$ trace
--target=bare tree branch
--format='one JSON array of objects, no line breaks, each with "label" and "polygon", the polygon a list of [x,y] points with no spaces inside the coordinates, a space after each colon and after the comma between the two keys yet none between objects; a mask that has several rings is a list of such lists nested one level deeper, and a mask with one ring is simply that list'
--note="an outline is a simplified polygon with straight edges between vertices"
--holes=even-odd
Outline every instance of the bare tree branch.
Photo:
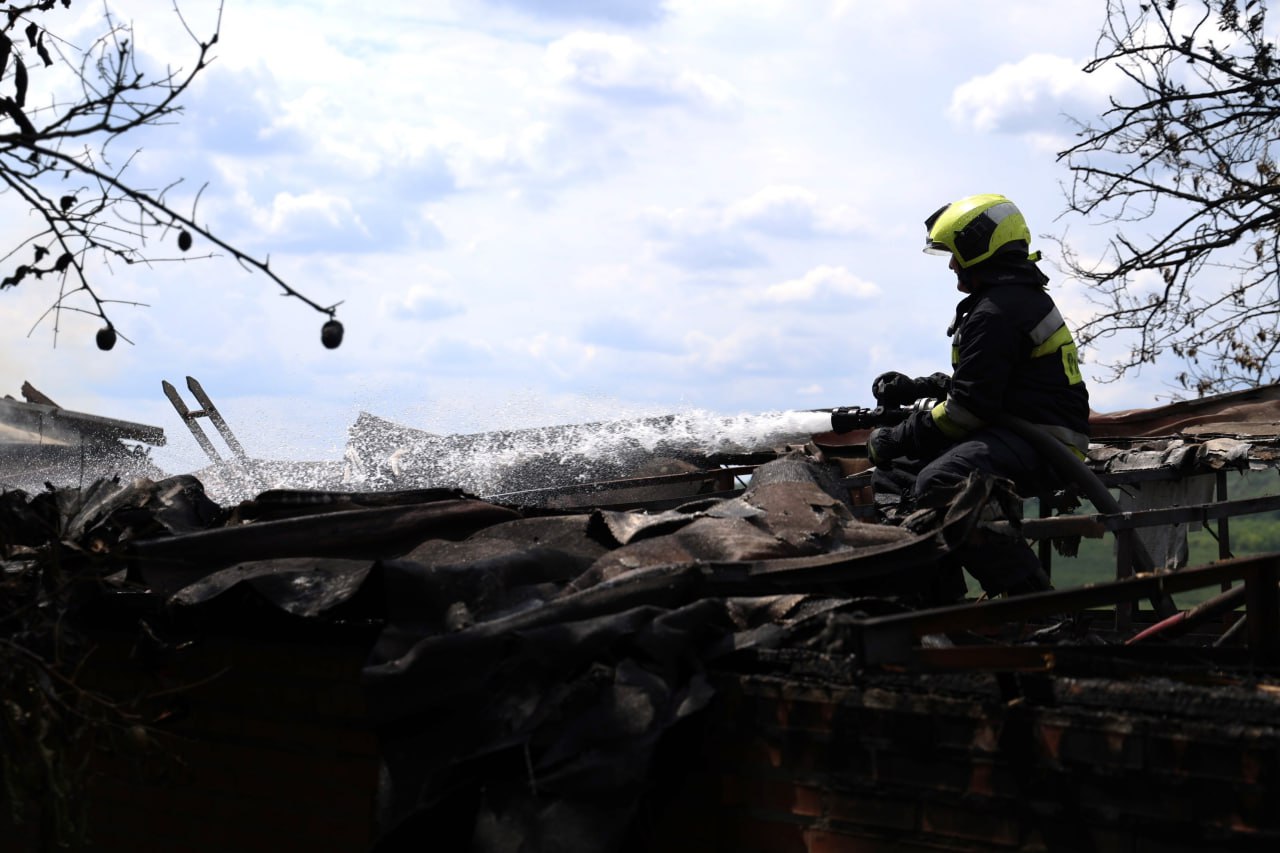
[{"label": "bare tree branch", "polygon": [[[1114,379],[1169,355],[1182,361],[1181,386],[1198,394],[1278,381],[1280,368],[1273,360],[1280,334],[1280,176],[1276,148],[1280,138],[1280,71],[1275,42],[1266,35],[1266,0],[1152,0],[1107,0],[1105,24],[1087,70],[1118,69],[1130,85],[1094,123],[1079,124],[1079,141],[1057,155],[1069,168],[1068,213],[1117,224],[1101,259],[1085,260],[1060,239],[1068,271],[1086,283],[1098,311],[1078,329],[1082,345],[1120,336],[1129,352],[1107,365]],[[1135,276],[1148,270],[1159,274],[1165,287],[1157,292],[1136,287]],[[1139,234],[1136,222],[1151,230]]]},{"label": "bare tree branch", "polygon": [[[99,263],[149,264],[162,260],[196,260],[213,254],[186,255],[199,240],[234,259],[246,271],[262,273],[284,293],[328,317],[323,338],[328,347],[341,341],[341,327],[334,318],[339,304],[321,305],[294,288],[270,268],[269,258],[253,257],[196,220],[196,201],[189,212],[178,211],[165,196],[180,180],[158,192],[135,186],[126,174],[136,150],[115,167],[109,154],[132,130],[174,122],[182,110],[180,99],[209,64],[221,29],[222,4],[211,34],[199,37],[175,1],[172,11],[191,40],[193,54],[190,68],[151,73],[140,69],[130,27],[116,19],[104,2],[102,34],[83,50],[56,36],[45,23],[71,7],[71,0],[42,0],[0,9],[0,192],[34,213],[41,226],[16,244],[33,252],[32,260],[17,259],[13,250],[3,259],[19,261],[11,272],[0,271],[0,290],[52,276],[60,282],[57,296],[36,326],[52,317],[56,342],[63,310],[100,317],[104,324],[98,335],[99,346],[110,349],[119,335],[107,306],[126,303],[106,297],[90,272]],[[49,91],[45,102],[33,102],[33,71],[57,64],[70,69],[79,83],[77,94]],[[153,257],[153,247],[173,239],[179,255]]]}]

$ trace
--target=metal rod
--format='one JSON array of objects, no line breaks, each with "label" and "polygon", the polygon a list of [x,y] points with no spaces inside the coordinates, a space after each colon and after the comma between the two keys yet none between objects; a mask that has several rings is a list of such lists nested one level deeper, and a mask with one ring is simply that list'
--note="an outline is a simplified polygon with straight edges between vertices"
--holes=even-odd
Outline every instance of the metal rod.
[{"label": "metal rod", "polygon": [[[1164,574],[1142,574],[1126,579],[1082,587],[1029,594],[1010,598],[853,620],[852,624],[860,643],[864,662],[871,664],[911,662],[913,641],[926,634],[942,633],[1137,601],[1144,598],[1216,585],[1222,581],[1243,579],[1252,584],[1255,593],[1249,599],[1250,647],[1264,657],[1280,637],[1274,626],[1280,619],[1280,598],[1276,593],[1280,577],[1280,553],[1238,558]],[[1268,618],[1275,620],[1268,634]],[[1255,610],[1260,624],[1254,627]]]},{"label": "metal rod", "polygon": [[1232,641],[1243,631],[1247,624],[1247,614],[1241,614],[1235,621],[1213,644],[1213,648],[1218,648],[1223,646]]},{"label": "metal rod", "polygon": [[224,461],[195,419],[198,415],[190,411],[173,385],[166,380],[162,380],[162,389],[181,418],[190,430],[197,443],[213,463],[220,464]]},{"label": "metal rod", "polygon": [[1245,577],[1247,629],[1249,649],[1255,663],[1261,665],[1273,665],[1280,662],[1280,596],[1277,591],[1277,586],[1280,582],[1280,561],[1273,559],[1258,569],[1253,575]]},{"label": "metal rod", "polygon": [[[1117,535],[1116,540],[1116,580],[1133,576],[1133,545],[1136,539],[1131,535],[1127,536]],[[1133,602],[1125,600],[1116,603],[1114,614],[1114,628],[1120,632],[1128,632],[1132,627],[1134,606]]]},{"label": "metal rod", "polygon": [[1155,636],[1174,637],[1182,635],[1201,622],[1220,613],[1229,613],[1245,601],[1245,587],[1230,588],[1229,581],[1224,581],[1227,590],[1197,605],[1189,610],[1180,612],[1150,626],[1127,640],[1125,645],[1133,645]]},{"label": "metal rod", "polygon": [[[1219,559],[1226,559],[1232,556],[1230,546],[1229,517],[1224,515],[1218,519],[1218,545]],[[1218,502],[1228,502],[1228,491],[1227,474],[1225,470],[1221,470],[1216,473],[1216,498]],[[1224,591],[1230,587],[1230,582],[1224,582],[1223,587]]]},{"label": "metal rod", "polygon": [[[1052,544],[1047,537],[1038,541],[1038,557],[1046,576],[1052,578]],[[1052,510],[1049,504],[1049,497],[1042,495],[1038,501],[1038,515],[1041,520],[1051,517]]]},{"label": "metal rod", "polygon": [[[1280,509],[1280,495],[1167,508],[1116,513],[1098,513],[1086,515],[1063,515],[1042,519],[1024,519],[1016,532],[1025,538],[1040,539],[1071,535],[1081,535],[1097,538],[1108,532],[1196,521],[1204,522],[1236,516],[1268,512]],[[989,525],[992,529],[1012,534],[1016,531],[1010,522],[993,522]],[[1226,559],[1233,555],[1227,554],[1221,558]]]},{"label": "metal rod", "polygon": [[243,462],[248,461],[247,453],[232,432],[229,426],[218,411],[200,384],[194,377],[188,376],[186,379],[188,387],[203,408],[202,414],[210,420],[237,459]]}]

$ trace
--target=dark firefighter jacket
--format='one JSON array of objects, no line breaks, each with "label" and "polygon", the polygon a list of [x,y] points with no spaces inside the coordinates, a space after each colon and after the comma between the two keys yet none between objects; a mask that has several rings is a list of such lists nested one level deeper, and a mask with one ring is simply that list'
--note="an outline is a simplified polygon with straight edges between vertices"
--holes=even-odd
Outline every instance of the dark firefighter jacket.
[{"label": "dark firefighter jacket", "polygon": [[1083,456],[1088,446],[1089,397],[1078,364],[1076,346],[1060,312],[1043,287],[1047,280],[1032,262],[1003,267],[994,274],[987,272],[983,277],[989,281],[959,303],[951,331],[953,376],[947,398],[929,411],[918,411],[896,428],[894,437],[907,457],[929,460],[1004,412],[1037,424]]}]

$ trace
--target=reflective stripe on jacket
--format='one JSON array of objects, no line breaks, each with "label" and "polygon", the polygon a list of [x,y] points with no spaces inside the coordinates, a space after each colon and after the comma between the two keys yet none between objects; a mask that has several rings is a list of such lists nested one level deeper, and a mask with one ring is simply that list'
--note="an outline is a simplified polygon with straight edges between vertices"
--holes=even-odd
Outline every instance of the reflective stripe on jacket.
[{"label": "reflective stripe on jacket", "polygon": [[998,283],[985,286],[958,304],[952,340],[953,376],[949,396],[930,411],[911,416],[902,426],[900,437],[910,456],[929,459],[1005,412],[1035,423],[1082,455],[1088,446],[1088,395],[1079,366],[1076,346],[1059,310],[1036,277],[1006,276]]}]

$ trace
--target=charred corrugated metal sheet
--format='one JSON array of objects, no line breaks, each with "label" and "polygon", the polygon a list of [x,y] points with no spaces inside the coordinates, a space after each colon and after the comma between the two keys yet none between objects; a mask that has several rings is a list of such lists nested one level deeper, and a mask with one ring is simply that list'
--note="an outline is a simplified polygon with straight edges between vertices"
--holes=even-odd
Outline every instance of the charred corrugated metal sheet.
[{"label": "charred corrugated metal sheet", "polygon": [[1090,422],[1092,436],[1098,440],[1107,440],[1147,436],[1168,436],[1177,435],[1203,437],[1224,436],[1274,438],[1280,434],[1280,385],[1272,385],[1192,400],[1179,401],[1165,406],[1108,413],[1091,413]]},{"label": "charred corrugated metal sheet", "polygon": [[153,426],[63,409],[28,383],[23,383],[24,402],[7,397],[0,398],[0,488],[38,490],[49,480],[61,485],[89,485],[99,479],[116,475],[156,477],[164,476],[148,457],[148,446],[162,446],[167,442],[163,430]]}]

